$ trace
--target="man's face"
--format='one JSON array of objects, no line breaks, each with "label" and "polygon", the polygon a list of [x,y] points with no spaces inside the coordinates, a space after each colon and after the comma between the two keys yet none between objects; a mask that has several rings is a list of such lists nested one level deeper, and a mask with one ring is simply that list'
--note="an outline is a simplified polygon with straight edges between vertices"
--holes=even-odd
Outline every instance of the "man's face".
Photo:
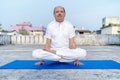
[{"label": "man's face", "polygon": [[64,8],[59,7],[55,9],[54,16],[56,20],[56,21],[61,22],[63,22],[64,21],[65,13],[63,9]]}]

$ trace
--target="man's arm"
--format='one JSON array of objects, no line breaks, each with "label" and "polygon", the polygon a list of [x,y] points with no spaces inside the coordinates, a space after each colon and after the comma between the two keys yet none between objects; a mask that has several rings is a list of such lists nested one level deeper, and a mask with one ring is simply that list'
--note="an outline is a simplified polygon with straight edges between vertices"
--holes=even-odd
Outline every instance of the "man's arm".
[{"label": "man's arm", "polygon": [[50,49],[51,45],[51,39],[46,38],[46,43],[44,49],[47,49],[45,50]]},{"label": "man's arm", "polygon": [[74,40],[74,37],[73,37],[69,39],[69,48],[71,49],[75,49],[76,47]]},{"label": "man's arm", "polygon": [[[69,41],[69,45],[70,49],[75,49],[76,47],[74,40],[74,36],[73,38],[70,38]],[[84,65],[80,62],[79,61],[79,60],[75,60],[74,63],[74,65]]]},{"label": "man's arm", "polygon": [[43,50],[46,51],[56,54],[56,51],[54,50],[49,49],[51,48],[51,39],[48,39],[47,37],[45,46]]}]

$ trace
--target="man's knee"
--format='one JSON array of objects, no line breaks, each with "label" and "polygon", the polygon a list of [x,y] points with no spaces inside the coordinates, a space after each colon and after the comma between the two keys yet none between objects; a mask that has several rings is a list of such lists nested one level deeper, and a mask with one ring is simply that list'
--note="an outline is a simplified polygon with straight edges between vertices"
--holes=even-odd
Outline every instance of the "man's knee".
[{"label": "man's knee", "polygon": [[76,51],[77,51],[77,55],[76,56],[77,58],[81,58],[81,59],[85,57],[86,57],[87,53],[85,49],[78,48]]},{"label": "man's knee", "polygon": [[82,51],[85,56],[87,55],[87,51],[85,49],[81,49],[84,51]]},{"label": "man's knee", "polygon": [[40,49],[37,49],[32,52],[32,56],[35,58],[38,58],[39,52],[40,54]]},{"label": "man's knee", "polygon": [[86,57],[87,53],[88,52],[84,49],[81,49],[80,53],[81,51],[80,55],[81,53],[81,57],[84,57],[82,58]]}]

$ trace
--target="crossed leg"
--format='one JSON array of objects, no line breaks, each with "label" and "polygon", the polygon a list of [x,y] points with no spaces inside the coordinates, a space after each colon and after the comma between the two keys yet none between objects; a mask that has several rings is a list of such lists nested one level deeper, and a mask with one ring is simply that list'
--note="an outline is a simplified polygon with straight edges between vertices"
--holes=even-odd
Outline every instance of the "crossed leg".
[{"label": "crossed leg", "polygon": [[45,63],[44,60],[58,61],[61,62],[72,62],[73,60],[74,64],[75,65],[83,65],[83,63],[79,62],[79,58],[80,59],[86,56],[86,51],[82,49],[70,50],[71,49],[66,50],[62,50],[55,52],[57,53],[52,53],[47,51],[41,50],[43,49],[36,49],[38,50],[34,50],[32,56],[33,54],[33,58],[34,57],[40,60],[40,61],[35,63],[35,65],[41,65]]},{"label": "crossed leg", "polygon": [[45,63],[44,60],[57,61],[58,61],[62,58],[53,53],[46,51],[45,51],[41,49],[37,49],[33,51],[32,56],[35,58],[39,59],[40,61],[35,63],[35,65],[41,65]]}]

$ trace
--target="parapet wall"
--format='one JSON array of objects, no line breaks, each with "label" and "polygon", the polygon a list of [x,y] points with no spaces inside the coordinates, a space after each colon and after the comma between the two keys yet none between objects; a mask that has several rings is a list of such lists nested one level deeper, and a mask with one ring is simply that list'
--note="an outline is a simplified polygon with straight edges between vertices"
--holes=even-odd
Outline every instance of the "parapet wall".
[{"label": "parapet wall", "polygon": [[[76,45],[97,45],[95,46],[110,45],[110,44],[119,45],[120,43],[120,35],[110,35],[112,34],[107,35],[103,35],[99,34],[101,35],[96,34],[98,35],[92,34],[88,35],[88,34],[84,35],[76,35],[75,40]],[[5,35],[0,35],[0,44],[43,44],[44,45],[46,40],[44,36],[27,36],[15,35],[11,36]]]},{"label": "parapet wall", "polygon": [[106,34],[102,35],[100,34],[99,36],[98,34],[96,35],[90,34],[92,35],[76,35],[75,40],[76,44],[79,45],[108,45],[112,44],[119,45],[120,43],[120,35],[114,35],[108,34],[104,35]]}]

